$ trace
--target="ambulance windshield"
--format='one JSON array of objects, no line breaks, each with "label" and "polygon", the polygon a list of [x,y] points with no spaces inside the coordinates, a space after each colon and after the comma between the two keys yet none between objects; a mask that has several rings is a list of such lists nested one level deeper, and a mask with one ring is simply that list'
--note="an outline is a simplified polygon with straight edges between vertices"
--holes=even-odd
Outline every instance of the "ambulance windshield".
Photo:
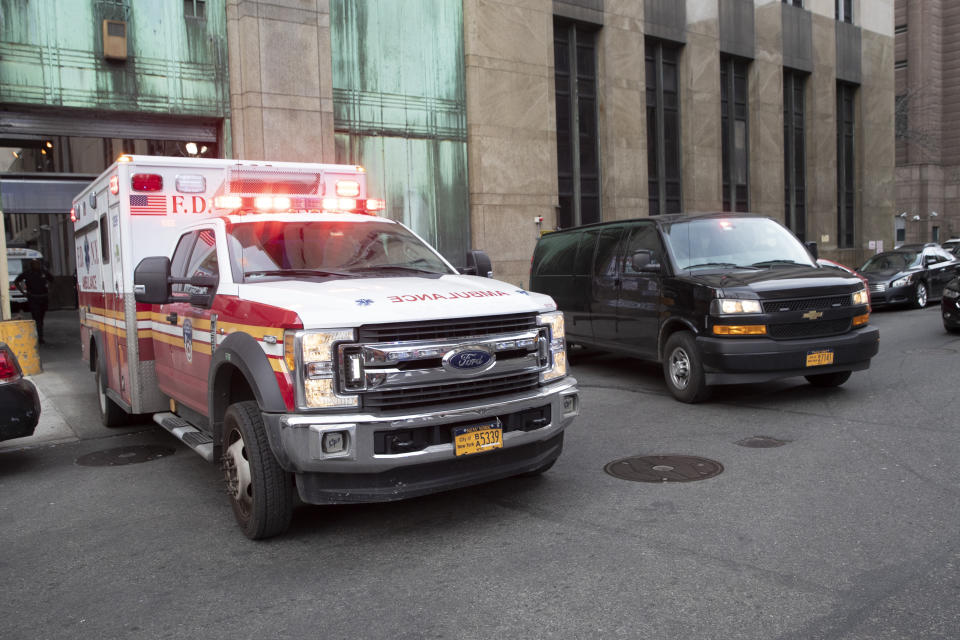
[{"label": "ambulance windshield", "polygon": [[337,220],[324,221],[306,220],[302,222],[258,221],[235,223],[227,228],[232,259],[239,267],[245,281],[254,282],[270,278],[309,277],[340,277],[425,275],[434,277],[454,273],[433,250],[400,225],[381,220],[372,220],[360,223]]}]

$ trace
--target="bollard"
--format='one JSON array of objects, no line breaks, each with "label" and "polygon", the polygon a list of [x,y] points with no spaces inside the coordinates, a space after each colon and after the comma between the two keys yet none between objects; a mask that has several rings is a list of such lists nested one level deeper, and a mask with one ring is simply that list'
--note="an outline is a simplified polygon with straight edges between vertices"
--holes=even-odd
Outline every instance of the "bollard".
[{"label": "bollard", "polygon": [[38,349],[38,339],[34,320],[8,320],[0,322],[0,341],[5,342],[16,355],[24,375],[33,375],[42,373],[42,369]]}]

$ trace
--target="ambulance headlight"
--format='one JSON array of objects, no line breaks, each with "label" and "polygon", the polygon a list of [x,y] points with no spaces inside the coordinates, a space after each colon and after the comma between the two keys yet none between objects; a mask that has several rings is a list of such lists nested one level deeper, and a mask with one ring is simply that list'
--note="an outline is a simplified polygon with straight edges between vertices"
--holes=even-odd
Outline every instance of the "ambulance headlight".
[{"label": "ambulance headlight", "polygon": [[541,382],[546,382],[563,377],[567,375],[567,364],[565,338],[565,329],[563,313],[558,311],[538,315],[538,323],[541,327],[540,344],[540,354],[542,370],[540,377]]},{"label": "ambulance headlight", "polygon": [[289,370],[294,373],[297,384],[297,405],[303,409],[358,407],[358,395],[339,394],[335,382],[335,363],[337,356],[336,344],[355,341],[354,331],[350,329],[287,331],[284,336],[284,358]]}]

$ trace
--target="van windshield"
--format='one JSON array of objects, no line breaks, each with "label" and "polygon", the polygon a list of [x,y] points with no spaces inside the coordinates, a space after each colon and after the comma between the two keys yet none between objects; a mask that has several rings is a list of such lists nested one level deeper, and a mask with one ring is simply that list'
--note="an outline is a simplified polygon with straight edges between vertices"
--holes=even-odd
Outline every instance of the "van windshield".
[{"label": "van windshield", "polygon": [[774,268],[780,266],[800,265],[813,267],[814,263],[805,247],[786,228],[768,218],[706,218],[673,223],[666,226],[664,234],[678,270],[718,268]]},{"label": "van windshield", "polygon": [[8,258],[8,271],[9,275],[13,276],[18,275],[23,272],[23,260],[18,258]]},{"label": "van windshield", "polygon": [[360,222],[337,220],[324,221],[306,220],[302,222],[278,221],[261,221],[232,224],[227,228],[231,254],[247,281],[270,277],[331,276],[448,274],[453,272],[434,251],[401,225],[385,221]]}]

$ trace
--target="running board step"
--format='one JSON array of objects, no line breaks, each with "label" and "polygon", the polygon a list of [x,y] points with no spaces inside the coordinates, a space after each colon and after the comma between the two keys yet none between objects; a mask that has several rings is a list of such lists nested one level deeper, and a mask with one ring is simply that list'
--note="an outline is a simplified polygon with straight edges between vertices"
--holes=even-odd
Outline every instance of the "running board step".
[{"label": "running board step", "polygon": [[189,423],[171,412],[153,414],[154,421],[179,439],[209,462],[214,462],[214,446],[213,439],[207,434],[197,429]]}]

